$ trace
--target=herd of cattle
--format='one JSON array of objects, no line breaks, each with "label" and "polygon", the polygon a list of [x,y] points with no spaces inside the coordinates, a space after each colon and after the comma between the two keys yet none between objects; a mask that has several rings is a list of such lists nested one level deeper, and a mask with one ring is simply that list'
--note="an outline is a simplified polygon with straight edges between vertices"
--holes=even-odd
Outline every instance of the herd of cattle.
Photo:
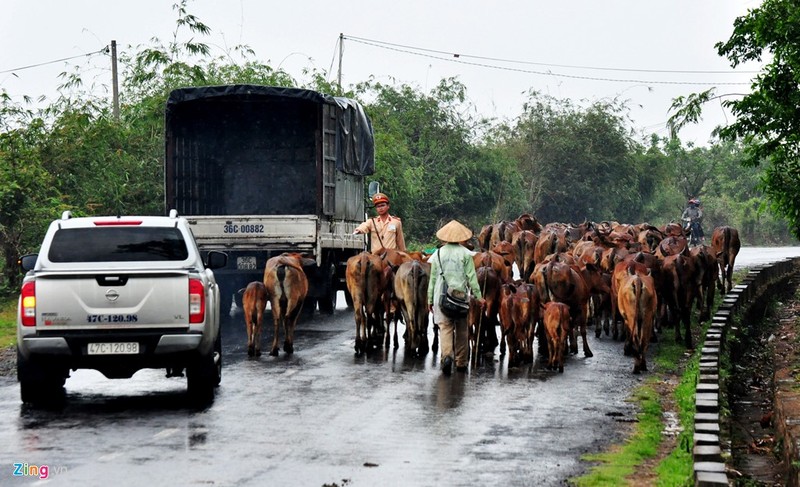
[{"label": "herd of cattle", "polygon": [[[575,225],[558,223],[540,224],[534,216],[525,213],[518,218],[485,226],[469,245],[475,252],[473,259],[485,303],[482,308],[474,299],[467,316],[473,360],[492,355],[499,344],[501,356],[508,352],[509,367],[533,362],[533,343],[538,337],[538,351],[550,369],[564,370],[564,352],[578,353],[577,332],[581,334],[584,356],[593,356],[587,338],[587,323],[593,323],[596,337],[603,332],[625,340],[624,354],[634,356],[634,373],[648,370],[645,358],[650,341],[661,329],[674,328],[675,340],[692,349],[691,316],[695,301],[701,322],[709,319],[716,286],[724,293],[731,290],[734,262],[741,245],[737,230],[727,226],[714,228],[710,246],[700,245],[690,249],[684,229],[674,222],[659,228],[645,223],[636,225],[607,222]],[[438,328],[434,322],[434,342],[429,346],[427,291],[430,268],[423,253],[385,250],[375,253],[364,252],[348,259],[346,271],[347,290],[352,301],[356,325],[355,353],[359,355],[381,347],[398,347],[398,321],[405,323],[403,338],[406,354],[422,356],[438,346]],[[278,355],[278,330],[285,329],[284,352],[293,353],[292,335],[309,285],[301,268],[310,262],[300,254],[284,254],[268,260],[263,283],[252,282],[243,293],[243,304],[248,333],[248,354],[260,354],[261,321],[266,301],[271,302],[275,333],[270,354]]]}]

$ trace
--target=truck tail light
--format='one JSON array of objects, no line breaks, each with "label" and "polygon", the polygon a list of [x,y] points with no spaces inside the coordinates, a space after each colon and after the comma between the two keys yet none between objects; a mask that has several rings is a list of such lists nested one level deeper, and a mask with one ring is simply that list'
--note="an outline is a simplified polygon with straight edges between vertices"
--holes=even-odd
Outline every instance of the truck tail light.
[{"label": "truck tail light", "polygon": [[201,280],[197,279],[189,279],[189,307],[190,323],[203,323],[205,316],[205,295],[204,286]]},{"label": "truck tail light", "polygon": [[23,326],[35,326],[36,322],[36,307],[35,286],[35,282],[27,282],[22,286],[21,293],[21,302],[20,313],[21,321]]}]

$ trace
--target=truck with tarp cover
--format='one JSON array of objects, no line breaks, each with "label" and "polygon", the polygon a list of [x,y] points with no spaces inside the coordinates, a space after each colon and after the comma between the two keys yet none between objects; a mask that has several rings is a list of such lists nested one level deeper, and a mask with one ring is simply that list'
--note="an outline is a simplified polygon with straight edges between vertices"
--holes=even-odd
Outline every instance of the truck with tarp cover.
[{"label": "truck with tarp cover", "polygon": [[337,290],[345,290],[344,271],[346,260],[365,248],[364,236],[352,234],[365,215],[364,177],[374,173],[374,142],[372,125],[361,105],[353,100],[304,89],[251,85],[226,85],[175,89],[168,96],[165,114],[165,212],[174,209],[187,218],[201,252],[217,250],[228,253],[228,266],[215,271],[221,290],[222,310],[229,310],[238,290],[255,280],[261,280],[267,259],[283,252],[303,252],[316,260],[316,265],[305,269],[309,282],[309,304],[318,303],[321,313],[331,313],[335,307]]}]

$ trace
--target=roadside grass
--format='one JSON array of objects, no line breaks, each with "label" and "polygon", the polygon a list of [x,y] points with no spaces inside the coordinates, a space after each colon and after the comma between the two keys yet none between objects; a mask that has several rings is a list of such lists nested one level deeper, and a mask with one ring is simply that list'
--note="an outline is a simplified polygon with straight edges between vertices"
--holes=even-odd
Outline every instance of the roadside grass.
[{"label": "roadside grass", "polygon": [[16,319],[18,299],[15,297],[11,298],[4,298],[0,299],[0,348],[5,348],[16,344]]},{"label": "roadside grass", "polygon": [[[656,456],[662,440],[663,420],[663,406],[655,385],[668,374],[680,374],[681,380],[672,393],[681,429],[673,451],[655,467],[656,485],[675,486],[693,485],[693,460],[692,453],[695,405],[695,392],[699,374],[699,360],[702,342],[696,343],[694,354],[688,355],[684,345],[674,342],[674,330],[665,330],[661,333],[653,358],[657,371],[632,393],[631,401],[637,403],[640,411],[632,435],[621,445],[615,445],[607,452],[585,455],[581,459],[597,463],[586,475],[570,479],[571,484],[584,487],[630,485],[629,478],[637,466]],[[699,324],[693,311],[692,330],[701,330],[695,341],[703,340],[710,322]],[[721,302],[722,297],[717,293],[712,311],[712,316]]]}]

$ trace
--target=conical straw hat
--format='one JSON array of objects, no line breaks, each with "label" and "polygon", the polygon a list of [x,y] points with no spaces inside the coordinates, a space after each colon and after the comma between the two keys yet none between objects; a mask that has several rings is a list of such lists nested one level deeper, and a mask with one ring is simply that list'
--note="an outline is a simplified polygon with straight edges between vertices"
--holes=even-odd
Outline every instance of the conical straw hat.
[{"label": "conical straw hat", "polygon": [[456,220],[451,220],[451,221],[438,230],[436,233],[437,238],[445,242],[454,243],[462,242],[470,239],[473,235],[471,230]]}]

